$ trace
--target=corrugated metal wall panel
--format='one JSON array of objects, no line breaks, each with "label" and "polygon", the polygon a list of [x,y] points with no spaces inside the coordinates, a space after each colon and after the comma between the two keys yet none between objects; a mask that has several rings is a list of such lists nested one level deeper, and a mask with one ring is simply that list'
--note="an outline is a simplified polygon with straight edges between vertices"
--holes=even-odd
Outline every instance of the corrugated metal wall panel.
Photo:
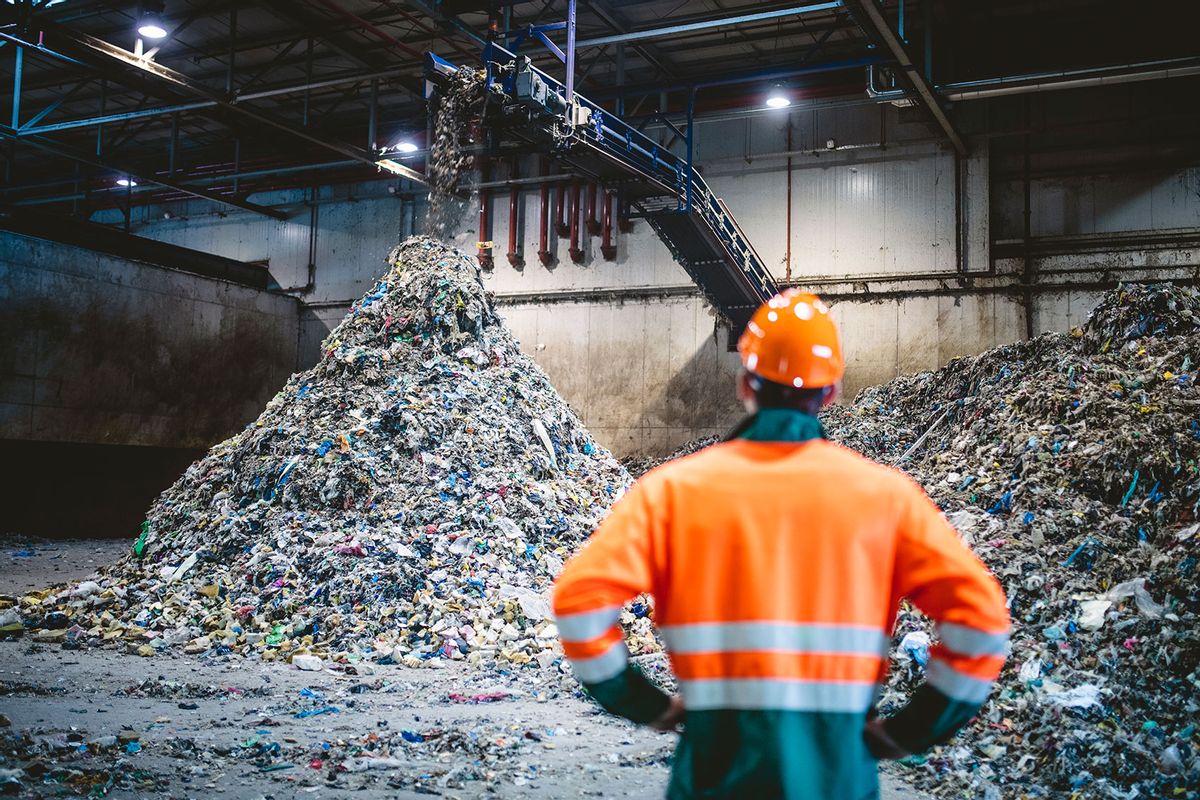
[{"label": "corrugated metal wall panel", "polygon": [[[1194,167],[1182,170],[1160,170],[1134,174],[1088,175],[1037,179],[1031,182],[1031,229],[1034,236],[1081,235],[1159,231],[1200,227],[1200,168]],[[1023,236],[1023,184],[1019,178],[992,184],[993,216],[999,239],[1014,239]]]},{"label": "corrugated metal wall panel", "polygon": [[793,246],[795,275],[844,275],[895,274],[955,270],[953,155],[931,149],[881,158],[838,153],[821,157],[841,162],[812,169],[810,156],[793,174]]}]

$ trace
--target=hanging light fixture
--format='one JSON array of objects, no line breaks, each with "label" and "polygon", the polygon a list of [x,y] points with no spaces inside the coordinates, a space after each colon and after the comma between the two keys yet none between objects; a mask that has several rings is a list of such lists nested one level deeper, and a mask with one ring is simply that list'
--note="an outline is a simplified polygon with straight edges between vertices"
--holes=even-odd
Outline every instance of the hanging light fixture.
[{"label": "hanging light fixture", "polygon": [[158,40],[168,36],[162,17],[164,3],[151,0],[143,0],[142,7],[137,29],[138,34],[143,38],[151,40]]},{"label": "hanging light fixture", "polygon": [[417,152],[419,149],[418,145],[409,140],[404,140],[399,142],[395,145],[395,149],[402,154],[411,154]]},{"label": "hanging light fixture", "polygon": [[791,100],[780,85],[776,84],[767,97],[765,103],[767,107],[775,109],[784,108],[791,104]]},{"label": "hanging light fixture", "polygon": [[123,177],[117,179],[115,182],[118,186],[126,188],[137,187],[137,182],[130,177]]}]

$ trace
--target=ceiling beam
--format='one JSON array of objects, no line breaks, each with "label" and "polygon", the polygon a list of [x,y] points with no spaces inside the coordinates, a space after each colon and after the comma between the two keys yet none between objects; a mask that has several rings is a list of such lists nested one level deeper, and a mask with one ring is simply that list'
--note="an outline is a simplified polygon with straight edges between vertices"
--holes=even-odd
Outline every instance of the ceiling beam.
[{"label": "ceiling beam", "polygon": [[576,48],[586,48],[612,44],[626,43],[715,28],[727,29],[742,24],[780,19],[807,13],[835,10],[842,6],[841,0],[830,0],[830,2],[811,3],[777,10],[699,20],[650,29],[640,30],[580,40],[576,44]]},{"label": "ceiling beam", "polygon": [[[630,45],[632,49],[650,66],[669,78],[677,77],[678,67],[652,45],[647,43]],[[620,35],[628,34],[629,26],[625,20],[614,11],[607,8],[601,0],[589,0],[588,5],[599,18]]]},{"label": "ceiling beam", "polygon": [[[20,135],[46,133],[61,130],[90,127],[133,119],[144,118],[217,107],[219,103],[213,99],[187,103],[126,111],[37,125],[32,120],[21,126]],[[236,92],[231,102],[236,103],[303,92],[309,90],[361,83],[366,81],[399,77],[410,71],[406,67],[365,73],[358,73],[300,84],[265,89],[257,92]]]},{"label": "ceiling beam", "polygon": [[844,0],[844,5],[869,37],[880,43],[896,62],[915,91],[918,100],[953,146],[956,152],[963,156],[969,154],[969,148],[955,128],[932,85],[915,65],[899,37],[884,17],[875,0]]},{"label": "ceiling beam", "polygon": [[[328,141],[280,120],[269,114],[258,112],[237,103],[233,98],[197,82],[185,75],[94,37],[59,26],[53,26],[50,30],[61,47],[85,58],[98,57],[103,61],[132,68],[137,75],[151,76],[159,82],[201,99],[214,102],[216,107],[287,135],[367,164],[377,165],[377,157],[371,152],[350,144]],[[402,176],[423,184],[426,180],[422,174],[406,167],[399,167]],[[200,109],[206,113],[214,112],[216,108]]]},{"label": "ceiling beam", "polygon": [[[21,146],[30,146],[47,153],[72,160],[98,169],[131,176],[181,193],[260,214],[279,220],[286,220],[289,216],[281,211],[249,202],[234,196],[229,196],[165,179],[155,174],[146,172],[100,159],[92,155],[85,155],[40,138],[20,138]],[[18,140],[16,131],[6,126],[0,126],[0,137],[11,140]]]}]

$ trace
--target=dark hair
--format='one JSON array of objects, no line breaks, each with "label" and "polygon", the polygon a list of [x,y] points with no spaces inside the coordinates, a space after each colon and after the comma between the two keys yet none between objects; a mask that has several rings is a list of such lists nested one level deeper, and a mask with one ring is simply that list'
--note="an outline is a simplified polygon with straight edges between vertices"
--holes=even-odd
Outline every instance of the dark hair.
[{"label": "dark hair", "polygon": [[816,416],[822,407],[826,396],[826,387],[810,388],[797,388],[765,379],[757,375],[750,374],[750,385],[754,391],[759,408],[777,408],[797,410],[810,415]]}]

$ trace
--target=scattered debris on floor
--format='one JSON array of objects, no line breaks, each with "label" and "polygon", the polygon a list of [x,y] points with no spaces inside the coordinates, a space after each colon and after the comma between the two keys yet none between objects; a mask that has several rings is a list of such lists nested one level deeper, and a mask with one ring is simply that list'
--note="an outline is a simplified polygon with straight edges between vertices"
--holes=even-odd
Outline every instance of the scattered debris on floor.
[{"label": "scattered debris on floor", "polygon": [[431,658],[464,659],[473,664],[559,665],[560,657],[546,593],[553,577],[628,484],[628,473],[589,434],[537,365],[524,355],[491,306],[474,260],[428,237],[413,237],[391,253],[390,270],[326,339],[320,364],[290,380],[255,422],[208,453],[156,500],[130,555],[82,582],[21,597],[16,615],[10,601],[0,600],[0,624],[25,623],[35,640],[77,646],[111,641],[147,657],[174,647],[192,654],[230,653],[289,660],[301,668],[319,670],[333,663],[398,662],[414,665]]},{"label": "scattered debris on floor", "polygon": [[[334,671],[315,673],[284,671],[264,662],[165,657],[148,663],[107,649],[89,651],[85,660],[63,662],[61,649],[9,643],[0,677],[14,727],[0,727],[0,792],[24,798],[70,796],[263,798],[297,796],[387,798],[414,793],[451,798],[601,796],[660,797],[673,740],[602,715],[546,670],[527,669],[500,675],[445,661],[441,669],[414,669],[385,664],[370,678]],[[128,668],[153,663],[155,677],[129,684]]]}]

